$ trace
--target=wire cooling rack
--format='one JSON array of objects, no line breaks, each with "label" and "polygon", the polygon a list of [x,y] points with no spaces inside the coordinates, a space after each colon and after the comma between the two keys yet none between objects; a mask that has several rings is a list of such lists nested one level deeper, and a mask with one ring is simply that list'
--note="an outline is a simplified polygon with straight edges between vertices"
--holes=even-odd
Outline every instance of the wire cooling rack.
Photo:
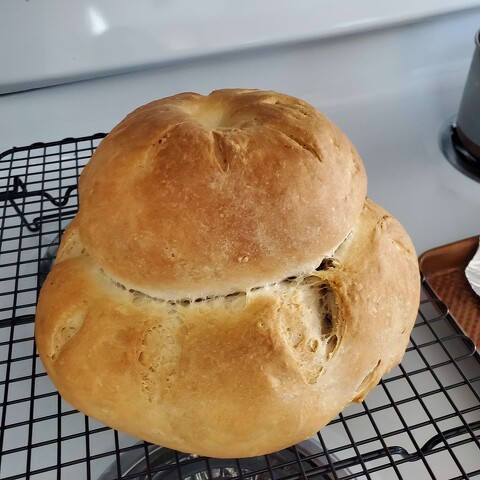
[{"label": "wire cooling rack", "polygon": [[78,412],[62,400],[48,378],[36,352],[33,335],[36,298],[50,257],[54,256],[60,234],[77,210],[77,177],[104,134],[12,149],[0,155],[0,417],[0,478],[5,479],[168,479],[207,480],[217,478],[234,478],[252,480],[313,478],[318,479],[449,479],[480,478],[480,359],[471,340],[464,336],[444,306],[433,294],[427,283],[423,284],[423,298],[407,352],[401,365],[390,372],[362,403],[350,406],[319,433],[308,441],[278,453],[249,459],[219,460],[183,454],[145,443],[117,432]]}]

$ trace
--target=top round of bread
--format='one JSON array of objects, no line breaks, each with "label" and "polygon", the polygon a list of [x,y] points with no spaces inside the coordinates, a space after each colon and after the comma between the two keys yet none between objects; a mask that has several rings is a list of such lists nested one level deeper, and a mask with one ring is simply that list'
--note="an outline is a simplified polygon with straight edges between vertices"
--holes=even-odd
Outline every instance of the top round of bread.
[{"label": "top round of bread", "polygon": [[366,175],[359,155],[347,137],[327,118],[305,102],[280,93],[251,90],[220,90],[205,96],[194,93],[186,93],[155,101],[139,108],[126,117],[102,142],[81,175],[79,225],[82,240],[88,252],[107,274],[126,287],[155,297],[175,300],[200,298],[227,294],[276,282],[290,276],[302,275],[311,271],[345,239],[361,212],[366,197]]}]

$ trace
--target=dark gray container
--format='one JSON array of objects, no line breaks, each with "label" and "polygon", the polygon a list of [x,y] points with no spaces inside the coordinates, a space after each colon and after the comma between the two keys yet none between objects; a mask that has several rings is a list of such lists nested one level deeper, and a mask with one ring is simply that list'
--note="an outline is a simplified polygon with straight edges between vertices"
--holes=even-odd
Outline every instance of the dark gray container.
[{"label": "dark gray container", "polygon": [[457,132],[460,140],[467,151],[473,156],[480,161],[480,29],[475,36],[475,50],[461,101],[457,119]]},{"label": "dark gray container", "polygon": [[443,152],[448,161],[457,169],[474,180],[480,182],[480,29],[475,36],[475,50],[461,100],[457,116],[450,119],[440,133],[440,145]]}]

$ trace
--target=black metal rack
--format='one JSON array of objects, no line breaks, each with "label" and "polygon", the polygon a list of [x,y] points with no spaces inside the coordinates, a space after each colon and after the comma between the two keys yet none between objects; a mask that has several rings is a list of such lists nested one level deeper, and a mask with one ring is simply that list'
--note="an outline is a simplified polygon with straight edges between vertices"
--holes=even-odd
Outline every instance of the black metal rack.
[{"label": "black metal rack", "polygon": [[76,212],[78,199],[76,189],[78,175],[104,134],[15,148],[0,155],[0,419],[0,478],[5,479],[170,479],[206,480],[220,477],[247,480],[314,478],[319,479],[459,479],[480,477],[480,358],[471,340],[466,337],[425,282],[420,310],[407,352],[401,365],[392,370],[361,404],[352,405],[309,441],[278,453],[251,459],[218,460],[182,454],[148,444],[116,432],[76,411],[62,400],[50,382],[36,353],[33,335],[35,306],[39,288],[44,277],[44,265],[58,241],[60,233]]}]

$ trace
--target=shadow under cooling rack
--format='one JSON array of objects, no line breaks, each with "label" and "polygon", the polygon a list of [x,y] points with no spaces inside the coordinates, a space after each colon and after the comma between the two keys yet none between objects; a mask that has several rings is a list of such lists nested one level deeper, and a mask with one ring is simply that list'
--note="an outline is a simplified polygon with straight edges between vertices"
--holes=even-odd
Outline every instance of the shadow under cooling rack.
[{"label": "shadow under cooling rack", "polygon": [[77,181],[79,173],[105,134],[16,148],[0,154],[0,479],[15,479],[173,479],[204,480],[219,478],[232,478],[257,480],[310,478],[315,479],[459,479],[480,477],[480,359],[471,340],[465,337],[445,307],[435,296],[427,283],[423,283],[423,298],[409,346],[401,365],[392,370],[361,404],[351,405],[319,433],[306,442],[277,453],[248,459],[220,460],[189,455],[150,445],[112,430],[78,412],[61,399],[45,372],[36,352],[34,341],[34,316],[38,290],[50,257],[54,256],[59,236],[77,210]]}]

